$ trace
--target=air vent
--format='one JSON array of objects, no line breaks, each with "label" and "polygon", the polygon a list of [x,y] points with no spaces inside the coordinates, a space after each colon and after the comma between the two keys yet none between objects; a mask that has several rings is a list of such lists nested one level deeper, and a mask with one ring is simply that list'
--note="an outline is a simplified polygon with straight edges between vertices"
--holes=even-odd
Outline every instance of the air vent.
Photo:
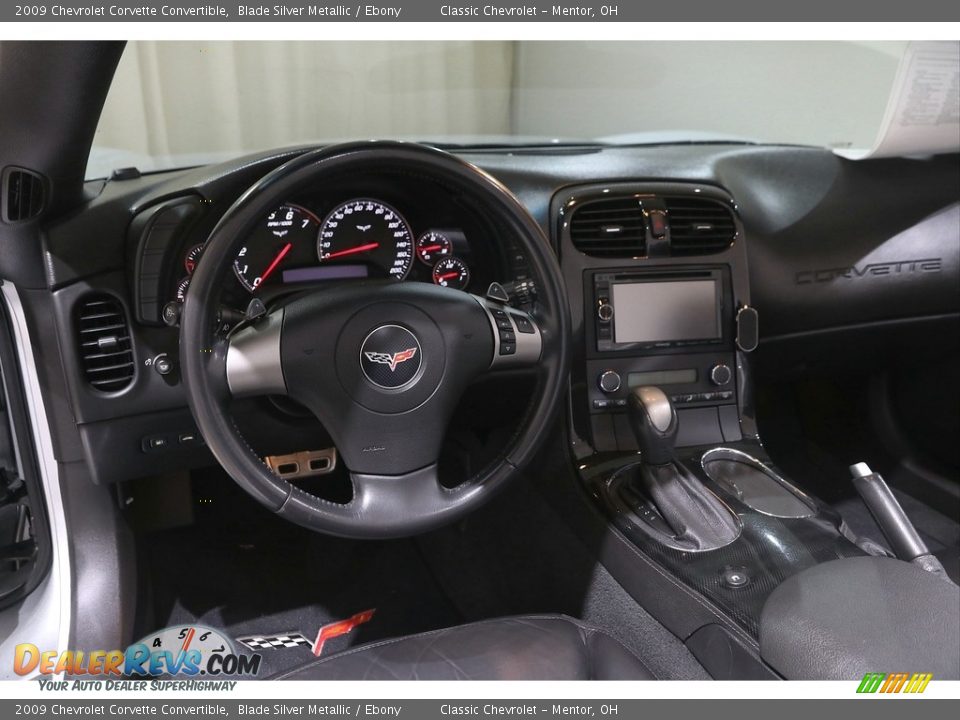
[{"label": "air vent", "polygon": [[3,177],[3,220],[10,223],[28,220],[38,216],[44,207],[44,183],[41,176],[31,171],[15,167],[9,167],[4,170]]},{"label": "air vent", "polygon": [[85,297],[78,306],[76,317],[82,367],[88,383],[99,392],[112,392],[121,390],[131,385],[135,372],[135,366],[126,314],[121,303],[111,295],[99,294]]},{"label": "air vent", "polygon": [[570,224],[571,239],[576,248],[587,255],[599,257],[634,257],[646,255],[645,223],[639,200],[635,198],[626,198],[620,197],[585,202],[580,208],[574,209]]},{"label": "air vent", "polygon": [[688,197],[666,197],[664,200],[668,211],[671,239],[671,254],[676,256],[689,255],[704,255],[720,252],[732,244],[736,234],[736,228],[731,210],[719,202],[705,199]]}]

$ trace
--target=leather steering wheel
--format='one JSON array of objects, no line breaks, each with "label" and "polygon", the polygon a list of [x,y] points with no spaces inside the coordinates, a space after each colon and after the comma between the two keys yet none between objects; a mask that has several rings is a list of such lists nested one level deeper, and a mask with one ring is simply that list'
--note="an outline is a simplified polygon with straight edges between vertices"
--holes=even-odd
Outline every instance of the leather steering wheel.
[{"label": "leather steering wheel", "polygon": [[[553,420],[566,388],[570,337],[568,308],[558,264],[539,225],[504,185],[472,165],[440,150],[404,143],[367,141],[306,152],[266,175],[232,204],[210,235],[181,312],[180,360],[190,408],[208,447],[227,473],[249,494],[278,515],[319,532],[354,538],[401,537],[423,532],[459,518],[486,501],[530,460]],[[306,186],[360,173],[391,171],[432,180],[476,203],[501,231],[522,247],[537,281],[537,299],[530,314],[457,290],[418,282],[360,281],[299,293],[270,308],[267,314],[224,337],[217,333],[218,296],[242,241],[267,214]],[[274,474],[245,441],[227,412],[232,398],[261,394],[289,395],[310,410],[328,431],[351,475],[353,498],[341,505],[312,495]],[[538,386],[517,431],[493,464],[451,490],[440,484],[436,468],[446,427],[465,388],[480,375],[503,368],[532,367]]]}]

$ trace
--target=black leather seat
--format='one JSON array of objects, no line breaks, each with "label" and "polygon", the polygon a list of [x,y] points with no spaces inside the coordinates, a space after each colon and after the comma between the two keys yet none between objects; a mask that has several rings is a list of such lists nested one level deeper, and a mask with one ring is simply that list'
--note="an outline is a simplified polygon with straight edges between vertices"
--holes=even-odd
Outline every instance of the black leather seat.
[{"label": "black leather seat", "polygon": [[521,616],[485,621],[368,644],[317,660],[278,675],[271,679],[314,680],[641,680],[656,679],[642,661],[611,637],[598,629],[564,616]]}]

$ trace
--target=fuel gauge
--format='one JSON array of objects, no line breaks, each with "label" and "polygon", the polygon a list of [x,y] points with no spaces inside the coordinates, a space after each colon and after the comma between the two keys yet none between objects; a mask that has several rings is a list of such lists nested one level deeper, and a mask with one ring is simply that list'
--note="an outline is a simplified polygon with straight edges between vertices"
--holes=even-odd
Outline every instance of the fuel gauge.
[{"label": "fuel gauge", "polygon": [[448,257],[438,261],[434,267],[432,274],[433,282],[438,285],[458,289],[463,289],[468,285],[470,278],[470,274],[468,266],[461,259],[454,257]]}]

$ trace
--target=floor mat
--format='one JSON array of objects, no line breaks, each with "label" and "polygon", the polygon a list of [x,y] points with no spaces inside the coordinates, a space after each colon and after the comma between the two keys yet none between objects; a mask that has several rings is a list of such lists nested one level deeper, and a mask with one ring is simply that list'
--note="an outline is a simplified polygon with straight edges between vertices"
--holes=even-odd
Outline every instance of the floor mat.
[{"label": "floor mat", "polygon": [[[273,518],[264,511],[258,523],[241,526],[198,526],[152,534],[147,542],[157,627],[189,623],[205,624],[225,630],[231,638],[299,633],[312,644],[320,627],[374,609],[374,616],[349,634],[329,640],[322,651],[324,656],[362,643],[454,625],[462,621],[427,570],[413,541],[359,542],[326,537]],[[261,678],[303,663],[313,658],[309,644],[261,650]]]}]

